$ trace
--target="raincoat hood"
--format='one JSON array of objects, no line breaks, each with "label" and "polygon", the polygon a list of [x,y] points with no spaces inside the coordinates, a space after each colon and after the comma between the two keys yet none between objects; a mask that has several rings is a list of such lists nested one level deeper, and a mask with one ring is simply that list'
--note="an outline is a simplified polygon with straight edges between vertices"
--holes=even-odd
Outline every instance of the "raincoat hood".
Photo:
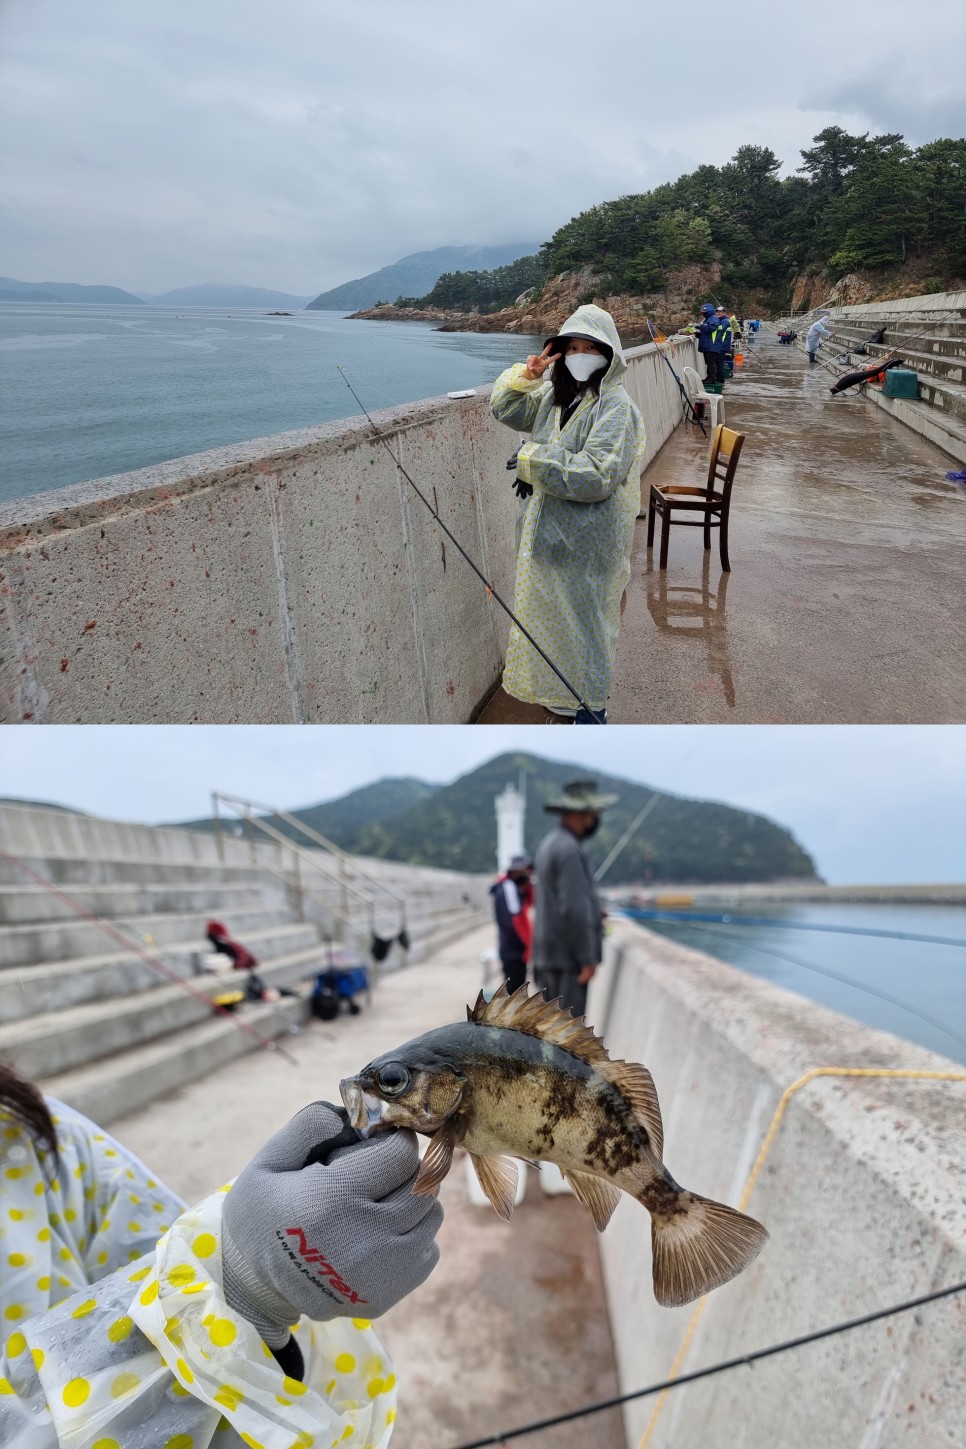
[{"label": "raincoat hood", "polygon": [[555,337],[548,339],[549,344],[570,337],[579,336],[607,346],[612,351],[612,357],[601,381],[601,388],[620,381],[627,367],[618,331],[612,317],[607,311],[592,304],[580,306],[566,321]]}]

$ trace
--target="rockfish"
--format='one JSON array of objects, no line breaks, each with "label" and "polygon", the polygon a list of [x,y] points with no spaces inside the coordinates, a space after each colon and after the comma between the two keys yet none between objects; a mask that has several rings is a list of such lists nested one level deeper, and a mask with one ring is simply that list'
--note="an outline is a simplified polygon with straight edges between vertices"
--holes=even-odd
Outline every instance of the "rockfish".
[{"label": "rockfish", "polygon": [[339,1086],[352,1126],[364,1137],[376,1131],[404,1127],[431,1137],[412,1191],[425,1195],[435,1192],[450,1169],[457,1145],[470,1153],[481,1187],[500,1216],[510,1220],[518,1171],[512,1158],[556,1163],[580,1202],[590,1209],[598,1232],[605,1228],[624,1191],[644,1205],[651,1215],[654,1294],[660,1305],[680,1306],[731,1280],[755,1258],[767,1240],[767,1231],[752,1218],[681,1188],[664,1167],[661,1111],[653,1079],[645,1066],[610,1059],[603,1043],[583,1021],[523,987],[509,995],[504,983],[488,1003],[481,992],[466,1021],[432,1030],[375,1060]]}]

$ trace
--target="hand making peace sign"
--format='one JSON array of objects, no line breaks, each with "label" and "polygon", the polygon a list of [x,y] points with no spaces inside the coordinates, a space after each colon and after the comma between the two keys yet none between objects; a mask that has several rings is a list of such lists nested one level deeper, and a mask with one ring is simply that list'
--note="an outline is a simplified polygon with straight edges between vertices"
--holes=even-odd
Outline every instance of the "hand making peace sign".
[{"label": "hand making peace sign", "polygon": [[562,355],[558,353],[549,356],[551,344],[549,342],[541,354],[528,356],[526,364],[526,376],[533,381],[543,375],[544,371]]}]

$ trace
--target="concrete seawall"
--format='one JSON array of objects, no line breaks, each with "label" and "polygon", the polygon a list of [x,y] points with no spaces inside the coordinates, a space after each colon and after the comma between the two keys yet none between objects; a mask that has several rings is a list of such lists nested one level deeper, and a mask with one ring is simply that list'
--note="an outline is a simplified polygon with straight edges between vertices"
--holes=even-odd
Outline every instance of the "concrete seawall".
[{"label": "concrete seawall", "polygon": [[[363,419],[264,438],[0,506],[0,722],[168,722],[465,722],[499,679],[508,622],[424,508]],[[469,400],[438,398],[373,414],[395,454],[505,599],[512,597],[515,503],[505,466],[515,435],[490,417],[486,388]],[[677,386],[655,347],[632,349],[627,387],[647,420],[649,463],[682,418]],[[678,369],[695,361],[693,342],[672,343]]]},{"label": "concrete seawall", "polygon": [[[814,1079],[793,1096],[746,1210],[768,1226],[772,1239],[751,1269],[710,1297],[678,1372],[690,1371],[966,1279],[966,1082],[832,1077]],[[736,1204],[784,1090],[807,1070],[827,1066],[962,1073],[954,1063],[857,1023],[622,921],[612,939],[611,961],[595,981],[589,1014],[614,1055],[645,1062],[655,1077],[665,1118],[665,1159],[675,1178],[694,1191]],[[960,1443],[966,1394],[966,1300],[961,1296],[670,1393],[650,1426],[657,1399],[634,1402],[624,1410],[628,1445],[659,1449],[701,1444],[706,1449],[813,1449],[820,1444],[842,1449],[930,1449]],[[659,1309],[651,1296],[648,1220],[641,1206],[624,1199],[600,1241],[621,1389],[629,1392],[668,1377],[694,1309]]]}]

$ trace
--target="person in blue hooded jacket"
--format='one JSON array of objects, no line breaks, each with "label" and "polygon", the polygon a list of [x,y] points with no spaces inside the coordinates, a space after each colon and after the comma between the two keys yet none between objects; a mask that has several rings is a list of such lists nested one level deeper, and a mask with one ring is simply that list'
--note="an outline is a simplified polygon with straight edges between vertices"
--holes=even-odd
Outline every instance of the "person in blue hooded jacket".
[{"label": "person in blue hooded jacket", "polygon": [[696,330],[698,350],[704,357],[706,368],[706,384],[720,391],[725,379],[724,365],[726,352],[730,351],[731,341],[731,330],[729,321],[718,316],[715,306],[710,303],[704,303],[701,308],[702,320]]}]

